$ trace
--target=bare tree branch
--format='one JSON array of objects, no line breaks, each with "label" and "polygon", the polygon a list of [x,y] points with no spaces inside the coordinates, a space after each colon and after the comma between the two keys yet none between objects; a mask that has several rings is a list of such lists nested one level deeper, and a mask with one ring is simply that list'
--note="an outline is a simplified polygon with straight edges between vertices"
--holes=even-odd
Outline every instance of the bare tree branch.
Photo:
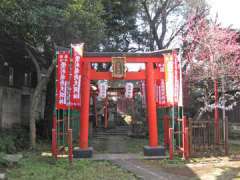
[{"label": "bare tree branch", "polygon": [[147,6],[146,0],[144,0],[143,2],[142,0],[142,4],[145,12],[147,16],[148,21],[151,22],[152,20],[149,10]]},{"label": "bare tree branch", "polygon": [[162,26],[161,30],[162,28],[161,34],[159,40],[157,40],[157,44],[159,49],[162,49],[163,47],[163,43],[167,30],[167,21],[166,17],[163,16],[162,19]]},{"label": "bare tree branch", "polygon": [[174,34],[173,32],[169,39],[167,43],[162,47],[165,48],[169,47],[169,46],[171,43],[176,37],[177,36],[179,35],[181,31],[184,31],[182,30],[186,27],[187,23],[185,23],[179,27],[177,31],[176,30]]}]

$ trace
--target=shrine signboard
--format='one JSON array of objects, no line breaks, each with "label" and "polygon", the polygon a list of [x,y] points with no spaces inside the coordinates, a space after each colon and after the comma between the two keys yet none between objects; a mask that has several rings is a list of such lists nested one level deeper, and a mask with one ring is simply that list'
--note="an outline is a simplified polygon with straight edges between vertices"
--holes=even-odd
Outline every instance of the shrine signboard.
[{"label": "shrine signboard", "polygon": [[114,78],[124,78],[125,76],[125,68],[126,58],[124,57],[112,57],[112,71],[113,69],[112,76]]}]

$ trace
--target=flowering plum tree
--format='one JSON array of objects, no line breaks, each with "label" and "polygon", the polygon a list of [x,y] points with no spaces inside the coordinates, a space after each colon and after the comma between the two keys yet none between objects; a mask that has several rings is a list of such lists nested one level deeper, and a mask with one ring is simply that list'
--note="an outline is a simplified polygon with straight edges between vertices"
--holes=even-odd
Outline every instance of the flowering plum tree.
[{"label": "flowering plum tree", "polygon": [[237,41],[238,35],[235,31],[228,28],[223,28],[215,21],[209,21],[205,19],[201,19],[197,22],[191,22],[190,18],[188,27],[188,31],[184,39],[185,44],[186,42],[187,55],[187,59],[189,64],[191,64],[191,70],[197,69],[199,71],[191,71],[194,75],[194,79],[205,79],[209,78],[216,79],[223,76],[232,76],[237,75],[238,70],[239,70],[238,66],[240,61],[240,46]]},{"label": "flowering plum tree", "polygon": [[[221,108],[223,112],[223,120],[225,120],[225,112],[226,108],[225,105],[226,101],[225,97],[227,84],[234,82],[239,77],[238,74],[240,66],[240,46],[238,43],[238,38],[239,36],[237,32],[229,28],[223,28],[217,21],[207,20],[206,18],[202,18],[197,21],[192,21],[193,18],[189,18],[188,25],[187,33],[183,37],[185,53],[186,60],[188,65],[188,75],[191,81],[196,83],[205,82],[214,81],[214,86],[211,86],[212,90],[214,90],[214,94],[215,102],[213,107],[210,103],[209,97],[208,95],[212,96],[212,91],[205,91],[205,95],[202,99],[204,107],[200,108],[197,119],[201,119],[200,118],[203,112],[210,111],[214,108],[214,120],[215,125],[216,133],[215,131],[216,142],[219,143],[219,127],[218,108]],[[219,80],[221,82],[222,90],[222,95],[220,99],[221,101],[219,104],[218,99],[218,84]],[[234,81],[226,81],[226,79],[230,79]],[[231,89],[230,85],[227,89]]]}]

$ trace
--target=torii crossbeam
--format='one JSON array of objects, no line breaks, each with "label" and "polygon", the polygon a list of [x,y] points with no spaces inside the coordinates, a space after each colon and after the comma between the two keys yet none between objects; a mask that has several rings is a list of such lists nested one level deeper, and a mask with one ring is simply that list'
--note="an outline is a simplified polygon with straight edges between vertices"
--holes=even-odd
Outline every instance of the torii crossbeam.
[{"label": "torii crossbeam", "polygon": [[81,84],[81,104],[79,140],[79,148],[74,149],[74,157],[81,158],[87,157],[91,157],[93,153],[93,149],[89,146],[88,141],[89,117],[90,83],[91,80],[120,80],[112,77],[112,72],[98,72],[91,68],[91,63],[111,63],[113,57],[125,57],[126,63],[145,63],[145,69],[138,72],[126,72],[125,76],[121,80],[145,80],[146,84],[147,117],[148,121],[149,137],[149,145],[144,147],[144,155],[149,156],[160,156],[164,155],[164,150],[163,146],[160,146],[158,142],[158,130],[156,109],[155,90],[155,81],[160,78],[164,76],[164,73],[158,71],[155,66],[156,63],[164,63],[164,54],[171,53],[177,49],[173,50],[163,50],[155,52],[147,53],[120,53],[106,52],[102,53],[92,52],[85,52],[81,60],[82,77]]}]

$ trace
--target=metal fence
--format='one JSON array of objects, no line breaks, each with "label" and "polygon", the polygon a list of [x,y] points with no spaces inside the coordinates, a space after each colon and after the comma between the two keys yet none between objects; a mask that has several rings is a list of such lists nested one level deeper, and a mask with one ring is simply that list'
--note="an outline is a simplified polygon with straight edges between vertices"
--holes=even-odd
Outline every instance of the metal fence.
[{"label": "metal fence", "polygon": [[[201,156],[217,154],[222,154],[224,151],[226,147],[224,141],[223,131],[221,131],[220,136],[220,143],[216,144],[215,141],[215,137],[214,133],[215,129],[214,126],[214,122],[210,120],[194,121],[191,119],[189,119],[189,147],[191,156],[197,156],[201,155]],[[220,123],[220,127],[222,127],[222,123]],[[224,128],[219,128],[222,129]]]}]

